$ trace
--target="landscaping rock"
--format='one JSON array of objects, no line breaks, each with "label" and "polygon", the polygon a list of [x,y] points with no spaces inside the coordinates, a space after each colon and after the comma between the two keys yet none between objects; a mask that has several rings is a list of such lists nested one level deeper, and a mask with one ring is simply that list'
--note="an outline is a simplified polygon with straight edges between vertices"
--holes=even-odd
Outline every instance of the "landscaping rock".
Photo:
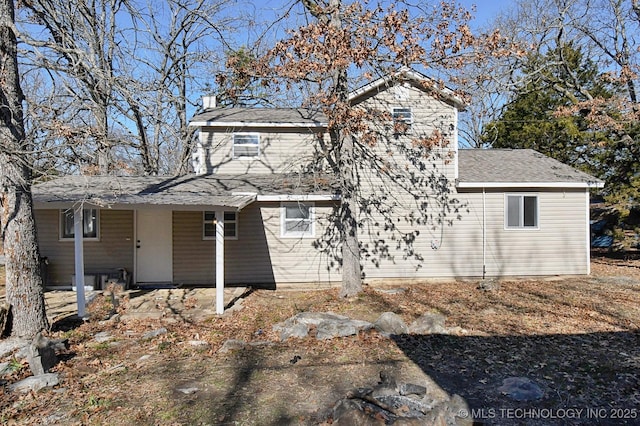
[{"label": "landscaping rock", "polygon": [[280,332],[281,340],[286,340],[291,337],[297,337],[302,338],[307,336],[309,331],[310,326],[315,326],[317,330],[316,338],[320,340],[328,339],[336,337],[342,337],[357,334],[359,331],[371,329],[373,325],[367,321],[353,320],[348,317],[329,312],[330,313],[303,312],[292,317],[281,323],[276,324],[272,327],[274,331]]},{"label": "landscaping rock", "polygon": [[[27,340],[16,338],[11,337],[0,341],[0,359],[10,355],[18,349],[22,348],[26,348],[29,344]],[[24,356],[26,358],[26,352]]]},{"label": "landscaping rock", "polygon": [[188,395],[196,393],[199,389],[195,387],[190,387],[186,388],[177,388],[176,390],[186,395]]},{"label": "landscaping rock", "polygon": [[231,351],[242,350],[246,348],[247,347],[247,343],[241,340],[233,339],[229,339],[224,342],[222,346],[218,351],[218,352],[223,353],[227,353]]},{"label": "landscaping rock", "polygon": [[485,291],[496,291],[500,290],[500,284],[498,280],[494,278],[490,278],[492,279],[485,279],[481,280],[478,284],[477,289]]},{"label": "landscaping rock", "polygon": [[3,376],[12,372],[12,369],[10,365],[10,362],[1,362],[0,365],[0,376]]},{"label": "landscaping rock", "polygon": [[518,401],[532,401],[540,399],[544,396],[544,391],[535,383],[528,378],[524,377],[510,377],[503,380],[503,385],[497,389],[498,391],[512,399]]},{"label": "landscaping rock", "polygon": [[294,324],[288,327],[284,327],[281,331],[281,340],[284,341],[288,339],[293,337],[298,338],[304,338],[308,336],[309,329],[308,325],[302,323]]},{"label": "landscaping rock", "polygon": [[445,327],[445,318],[442,314],[432,313],[426,313],[414,321],[409,327],[409,332],[415,334],[448,334],[447,330]]},{"label": "landscaping rock", "polygon": [[113,340],[113,336],[108,332],[106,331],[102,331],[104,332],[99,332],[94,335],[94,340],[99,343],[107,342],[108,341]]},{"label": "landscaping rock", "polygon": [[59,383],[59,378],[57,374],[53,373],[47,373],[42,375],[26,377],[27,378],[15,383],[8,386],[8,390],[11,392],[19,392],[26,393],[32,391],[36,392],[44,388],[49,387],[53,387]]},{"label": "landscaping rock", "polygon": [[142,337],[143,340],[146,340],[154,338],[167,333],[167,329],[163,327],[159,329],[158,329],[145,333]]},{"label": "landscaping rock", "polygon": [[54,350],[49,340],[40,333],[38,333],[28,347],[28,352],[27,359],[32,373],[36,376],[42,375],[48,372],[58,361]]},{"label": "landscaping rock", "polygon": [[402,334],[406,334],[410,331],[407,326],[400,316],[392,312],[385,312],[376,320],[374,324],[374,328],[379,331],[382,335],[386,336]]},{"label": "landscaping rock", "polygon": [[318,324],[316,338],[319,340],[324,340],[339,337],[344,337],[357,334],[358,332],[372,328],[372,324],[365,321],[345,319],[347,320],[330,320],[324,321]]}]

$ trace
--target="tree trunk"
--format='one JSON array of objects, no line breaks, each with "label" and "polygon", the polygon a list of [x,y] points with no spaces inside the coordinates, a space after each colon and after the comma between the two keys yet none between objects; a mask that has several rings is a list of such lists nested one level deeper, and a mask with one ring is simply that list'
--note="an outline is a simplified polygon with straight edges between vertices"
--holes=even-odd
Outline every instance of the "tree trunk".
[{"label": "tree trunk", "polygon": [[6,262],[6,298],[10,308],[12,335],[20,337],[31,337],[47,327],[42,283],[31,192],[31,176],[29,147],[25,139],[22,104],[23,96],[20,86],[17,59],[17,44],[15,30],[13,0],[0,0],[0,94],[1,98],[0,103],[0,178],[1,232]]},{"label": "tree trunk", "polygon": [[342,139],[340,155],[341,191],[341,213],[340,217],[343,234],[342,243],[342,282],[340,294],[341,297],[350,297],[362,292],[362,287],[360,261],[360,250],[358,238],[357,215],[357,206],[354,196],[355,182],[354,169],[355,165],[354,158],[353,140],[351,135],[347,135],[342,132],[341,137]]},{"label": "tree trunk", "polygon": [[[338,156],[339,177],[341,193],[340,222],[342,246],[342,281],[340,297],[350,297],[362,292],[360,260],[360,250],[358,238],[357,215],[357,204],[355,199],[355,165],[356,167],[353,136],[345,126],[334,129],[334,136],[339,148]],[[346,67],[335,70],[334,81],[334,90],[339,108],[336,110],[341,110],[348,102],[349,89]],[[329,8],[332,12],[330,25],[337,29],[343,27],[340,15],[341,0],[331,0]]]}]

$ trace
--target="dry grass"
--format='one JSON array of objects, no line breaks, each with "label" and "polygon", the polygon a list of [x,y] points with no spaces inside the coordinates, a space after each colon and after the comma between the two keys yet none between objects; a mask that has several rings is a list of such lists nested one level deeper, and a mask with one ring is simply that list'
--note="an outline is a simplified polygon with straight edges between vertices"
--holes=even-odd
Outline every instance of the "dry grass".
[{"label": "dry grass", "polygon": [[[498,409],[515,408],[636,408],[640,402],[640,262],[612,262],[594,259],[594,277],[545,280],[502,281],[499,291],[480,291],[475,282],[427,283],[407,287],[402,294],[385,294],[370,288],[348,302],[337,300],[337,291],[299,292],[254,291],[243,303],[243,310],[199,324],[144,321],[121,323],[90,322],[52,335],[68,337],[72,347],[55,370],[61,374],[63,391],[47,391],[34,395],[0,394],[0,422],[67,424],[316,424],[330,406],[354,387],[375,385],[381,369],[402,377],[430,377],[445,393],[462,395],[473,408]],[[447,326],[455,328],[450,335],[414,336],[406,335],[387,340],[374,332],[322,342],[311,338],[281,342],[271,326],[301,311],[331,311],[372,322],[384,311],[395,311],[408,322],[426,312],[440,312],[447,316]],[[510,401],[496,390],[508,376],[527,376],[541,385],[546,392],[543,400],[528,404]],[[269,345],[223,354],[218,351],[226,339],[234,338],[250,342],[267,341]],[[169,332],[148,340],[141,340],[143,333],[164,326]],[[114,341],[100,344],[91,337],[100,331],[109,331]],[[633,424],[633,419],[607,419],[607,423]],[[6,378],[11,382],[29,374],[24,370]],[[208,347],[190,345],[191,340],[207,341]],[[497,419],[493,424],[511,424],[509,420]],[[289,361],[296,355],[302,358],[294,365]],[[198,389],[191,394],[178,389]]]}]

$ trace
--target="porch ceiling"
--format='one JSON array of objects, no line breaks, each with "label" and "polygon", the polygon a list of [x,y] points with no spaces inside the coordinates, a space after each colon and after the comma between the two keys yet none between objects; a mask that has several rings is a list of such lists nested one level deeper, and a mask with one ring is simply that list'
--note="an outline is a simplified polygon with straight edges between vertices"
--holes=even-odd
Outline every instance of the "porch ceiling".
[{"label": "porch ceiling", "polygon": [[258,195],[332,195],[336,192],[325,177],[295,175],[291,174],[267,174],[223,175],[211,174],[209,175],[189,175],[176,177],[160,176],[67,176],[32,186],[33,196],[36,207],[42,207],[53,204],[86,202],[92,204],[108,206],[115,205],[189,206],[216,206],[232,208],[240,210],[255,201]]}]

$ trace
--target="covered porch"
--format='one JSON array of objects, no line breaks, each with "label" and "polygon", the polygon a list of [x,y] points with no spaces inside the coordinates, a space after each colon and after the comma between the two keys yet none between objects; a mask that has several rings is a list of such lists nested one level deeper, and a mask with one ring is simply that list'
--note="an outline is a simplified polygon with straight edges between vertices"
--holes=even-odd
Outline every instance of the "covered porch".
[{"label": "covered porch", "polygon": [[[313,179],[308,181],[289,175],[213,175],[191,176],[179,177],[149,177],[69,176],[34,186],[35,210],[42,256],[49,256],[56,286],[71,284],[72,277],[96,276],[110,270],[125,269],[129,275],[129,282],[135,286],[172,287],[183,285],[214,284],[216,289],[216,313],[224,311],[223,292],[229,281],[228,266],[231,261],[233,284],[248,285],[275,281],[268,239],[274,238],[273,227],[279,225],[278,210],[279,201],[313,197],[317,199],[334,199],[335,195],[326,186],[318,187]],[[247,206],[253,206],[244,215],[242,241],[238,240],[238,218]],[[260,197],[272,206],[268,217],[263,216]],[[84,286],[76,285],[79,299],[83,297]]]}]

